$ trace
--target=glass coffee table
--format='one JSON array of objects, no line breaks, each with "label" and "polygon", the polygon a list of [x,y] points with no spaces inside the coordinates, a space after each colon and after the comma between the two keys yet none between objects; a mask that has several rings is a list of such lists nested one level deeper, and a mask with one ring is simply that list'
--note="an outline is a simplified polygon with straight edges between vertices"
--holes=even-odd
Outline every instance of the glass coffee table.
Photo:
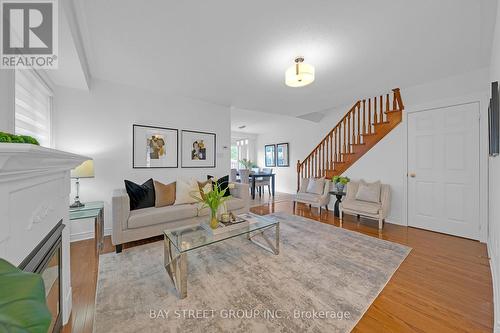
[{"label": "glass coffee table", "polygon": [[[251,213],[238,215],[251,223],[240,228],[228,231],[215,235],[200,225],[164,230],[164,266],[178,293],[180,299],[187,297],[187,274],[188,268],[187,253],[197,249],[201,249],[213,244],[240,236],[245,235],[247,239],[262,248],[276,255],[279,255],[279,221],[274,218],[256,215]],[[265,233],[274,228],[275,231],[274,242],[269,239]],[[261,238],[264,242],[257,241],[256,238]]]}]

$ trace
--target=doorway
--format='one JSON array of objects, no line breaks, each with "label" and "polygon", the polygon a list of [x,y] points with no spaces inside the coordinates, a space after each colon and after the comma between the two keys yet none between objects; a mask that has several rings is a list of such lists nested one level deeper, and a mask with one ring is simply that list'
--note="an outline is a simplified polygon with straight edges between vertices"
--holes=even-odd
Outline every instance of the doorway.
[{"label": "doorway", "polygon": [[479,103],[463,104],[410,113],[408,115],[408,225],[410,226],[473,239],[479,239],[480,220],[479,213],[479,141]]}]

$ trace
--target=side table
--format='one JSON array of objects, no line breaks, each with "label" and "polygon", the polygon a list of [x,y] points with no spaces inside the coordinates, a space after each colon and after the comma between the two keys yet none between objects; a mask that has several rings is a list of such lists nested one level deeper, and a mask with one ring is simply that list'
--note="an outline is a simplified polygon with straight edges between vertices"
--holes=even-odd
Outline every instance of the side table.
[{"label": "side table", "polygon": [[336,201],[334,205],[334,215],[335,217],[339,217],[340,216],[339,209],[339,205],[343,199],[341,198],[347,194],[344,192],[340,192],[336,190],[332,190],[334,191],[330,191],[329,194],[334,195],[335,195],[337,200]]},{"label": "side table", "polygon": [[104,201],[96,201],[92,202],[85,203],[85,206],[76,208],[69,208],[69,217],[70,221],[84,219],[88,219],[93,218],[94,220],[95,233],[94,237],[96,242],[96,249],[99,254],[103,248],[104,219]]}]

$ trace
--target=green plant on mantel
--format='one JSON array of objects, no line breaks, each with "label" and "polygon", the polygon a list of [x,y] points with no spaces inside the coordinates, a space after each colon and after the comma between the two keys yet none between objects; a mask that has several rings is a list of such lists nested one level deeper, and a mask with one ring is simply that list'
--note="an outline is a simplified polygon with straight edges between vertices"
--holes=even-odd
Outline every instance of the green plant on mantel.
[{"label": "green plant on mantel", "polygon": [[46,333],[50,325],[52,319],[51,314],[46,304],[45,291],[43,280],[39,274],[25,272],[11,264],[4,259],[0,259],[0,332]]},{"label": "green plant on mantel", "polygon": [[243,159],[239,161],[246,169],[250,169],[258,167],[257,164],[248,159]]},{"label": "green plant on mantel", "polygon": [[0,132],[0,143],[24,143],[36,145],[39,145],[39,142],[34,138],[30,136],[22,135],[16,135],[8,133],[2,132]]},{"label": "green plant on mantel", "polygon": [[347,177],[339,176],[335,176],[332,178],[332,182],[335,184],[340,183],[344,185],[345,185],[351,180]]}]

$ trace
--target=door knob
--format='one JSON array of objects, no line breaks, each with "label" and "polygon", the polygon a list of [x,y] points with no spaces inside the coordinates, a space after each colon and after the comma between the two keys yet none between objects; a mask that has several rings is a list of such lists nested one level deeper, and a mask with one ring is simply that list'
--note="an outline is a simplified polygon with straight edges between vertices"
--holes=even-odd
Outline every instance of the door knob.
[{"label": "door knob", "polygon": [[409,173],[409,176],[413,178],[417,177],[416,176],[416,173],[412,172],[413,173]]}]

